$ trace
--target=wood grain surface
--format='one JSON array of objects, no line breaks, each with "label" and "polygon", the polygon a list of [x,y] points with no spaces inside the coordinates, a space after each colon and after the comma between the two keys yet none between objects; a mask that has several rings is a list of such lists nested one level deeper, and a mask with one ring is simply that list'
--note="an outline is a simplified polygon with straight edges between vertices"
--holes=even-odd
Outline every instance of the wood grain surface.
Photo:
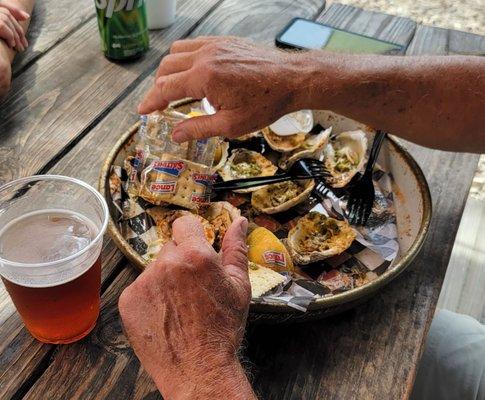
[{"label": "wood grain surface", "polygon": [[[152,82],[152,77],[148,76],[137,86],[130,90],[126,97],[92,129],[86,132],[86,136],[78,143],[74,145],[66,155],[58,160],[46,172],[68,175],[82,179],[95,186],[101,166],[107,153],[118,139],[119,135],[137,120],[136,104]],[[53,346],[42,346],[28,335],[22,327],[22,322],[16,313],[1,283],[0,284],[0,300],[8,310],[0,322],[8,320],[8,324],[0,325],[0,344],[0,371],[5,368],[3,374],[0,372],[0,398],[10,395],[16,391],[25,392],[22,382],[31,374],[42,372],[51,362]],[[232,20],[237,26],[236,19],[243,21],[253,27],[259,27],[250,35],[254,39],[263,41],[268,35],[274,37],[281,27],[273,24],[271,30],[259,19],[257,11],[271,13],[273,19],[278,17],[276,10],[281,7],[284,17],[279,17],[281,21],[286,21],[295,16],[306,16],[310,18],[317,15],[322,7],[322,3],[313,0],[299,2],[296,6],[289,1],[267,1],[262,4],[258,1],[245,13],[239,2],[235,1],[223,3],[223,12],[219,11],[219,7],[214,10],[213,14],[222,19],[232,16]],[[103,267],[103,281],[108,282],[119,271],[117,267],[122,259],[121,253],[115,248],[110,239],[106,237]],[[211,34],[220,33],[213,24],[208,24],[203,28],[197,30],[198,34]],[[57,123],[67,129],[72,129],[72,125],[65,119]],[[0,168],[0,179],[8,180],[11,169],[5,175]],[[166,47],[173,39],[161,38]],[[46,146],[46,150],[54,150],[52,143]],[[234,30],[226,33],[236,35],[238,31]],[[29,354],[38,354],[36,358],[30,358]],[[25,171],[26,175],[35,172]],[[145,375],[140,381],[148,379]],[[6,141],[0,141],[1,147]],[[75,373],[70,379],[76,379]],[[110,79],[115,79],[114,72]],[[131,265],[127,272],[131,273]],[[184,13],[183,7],[179,12]],[[15,358],[18,362],[12,363]],[[193,20],[194,24],[199,22]]]},{"label": "wood grain surface", "polygon": [[416,23],[408,18],[394,16],[382,13],[372,12],[346,5],[336,3],[327,9],[317,20],[323,23],[328,24],[334,27],[369,36],[407,46],[413,37],[416,27]]},{"label": "wood grain surface", "polygon": [[[101,118],[120,100],[119,96],[131,93],[129,85],[146,76],[155,68],[161,55],[167,51],[172,41],[187,35],[216,4],[218,0],[187,0],[179,2],[179,12],[176,24],[171,28],[151,35],[151,49],[148,55],[136,64],[113,64],[102,56],[95,20],[89,20],[75,32],[25,71],[14,80],[10,96],[0,106],[0,183],[24,176],[34,174],[56,163],[67,149],[89,131],[97,118]],[[42,346],[27,334],[6,293],[3,283],[0,282],[0,302],[5,305],[1,313],[0,326],[0,398],[8,398],[26,390],[21,384],[38,369],[44,368],[53,346]],[[108,283],[121,259],[119,251],[108,240],[104,248],[103,280]],[[97,177],[100,167],[87,164],[80,158],[77,168],[92,171]],[[74,168],[65,175],[77,176]],[[115,138],[121,131],[111,131]],[[97,160],[101,162],[102,156],[99,152]]]},{"label": "wood grain surface", "polygon": [[24,68],[49,50],[77,28],[95,15],[95,6],[93,0],[42,0],[36,2],[27,35],[29,45],[25,52],[17,54],[13,66],[13,72],[14,76],[19,74]]},{"label": "wood grain surface", "polygon": [[0,182],[43,171],[69,150],[69,148],[97,123],[121,98],[127,95],[138,81],[148,75],[158,63],[162,54],[166,52],[173,41],[190,33],[198,23],[220,0],[182,0],[178,2],[179,12],[176,22],[166,30],[151,33],[151,47],[144,57],[136,62],[123,64],[110,62],[101,53],[96,19],[91,19],[21,74],[13,81],[10,94],[0,106],[0,132],[2,136],[0,152],[9,155],[0,159]]},{"label": "wood grain surface", "polygon": [[[430,236],[419,256],[406,273],[365,304],[342,315],[320,321],[290,326],[263,326],[249,328],[245,352],[256,389],[264,399],[397,399],[409,396],[421,349],[434,309],[448,261],[467,191],[477,160],[476,156],[437,152],[407,144],[424,169],[432,190],[435,212]],[[21,157],[15,166],[0,162],[0,181],[41,170],[74,176],[95,184],[102,161],[121,133],[137,119],[133,109],[152,80],[147,74],[156,64],[143,59],[143,69],[134,64],[108,67],[94,48],[94,39],[82,38],[81,33],[92,32],[91,19],[23,72],[16,87],[22,94],[8,99],[5,114],[0,104],[0,117],[9,117],[7,124],[0,119],[0,146],[0,153]],[[94,332],[82,341],[68,346],[44,346],[33,340],[23,328],[5,293],[0,292],[0,360],[0,398],[55,399],[157,399],[161,398],[129,347],[121,328],[116,302],[123,288],[137,276],[108,239],[104,247],[104,287],[102,315]],[[183,16],[184,30],[177,30],[178,34],[230,34],[250,37],[269,44],[283,24],[293,16],[317,16],[322,4],[314,0],[294,2],[290,0],[252,1],[247,7],[237,0],[227,0],[219,4],[203,2],[212,14],[201,22],[187,8],[185,16],[191,14],[190,24]],[[334,26],[405,44],[412,40],[409,54],[446,54],[453,32],[418,27],[410,20],[333,4],[319,19]],[[73,56],[78,65],[75,69],[58,59],[63,68],[57,68],[51,55],[61,48],[68,49],[66,42],[76,45],[78,53]],[[159,33],[156,57],[160,56],[176,35],[168,31]],[[35,152],[41,152],[25,165],[26,151]],[[29,116],[14,117],[14,110],[24,110]],[[71,82],[63,75],[66,69],[74,76]],[[22,76],[30,73],[33,83]],[[66,57],[66,52],[59,52],[56,57]],[[46,132],[54,132],[52,137],[46,137]],[[186,0],[185,5],[196,4]]]}]

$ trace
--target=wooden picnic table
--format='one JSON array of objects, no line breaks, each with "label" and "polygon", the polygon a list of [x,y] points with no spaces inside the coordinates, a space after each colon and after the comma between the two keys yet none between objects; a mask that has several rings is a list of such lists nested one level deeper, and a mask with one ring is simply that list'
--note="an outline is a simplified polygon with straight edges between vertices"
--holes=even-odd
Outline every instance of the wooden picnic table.
[{"label": "wooden picnic table", "polygon": [[[141,60],[126,64],[111,63],[101,54],[93,0],[43,0],[36,5],[29,36],[31,48],[16,59],[12,88],[9,95],[0,105],[0,183],[28,175],[52,173],[77,177],[95,186],[103,160],[120,135],[137,120],[136,105],[151,83],[154,71],[173,40],[200,35],[239,35],[271,45],[277,32],[294,16],[305,17],[374,37],[408,45],[406,54],[485,54],[485,37],[467,33],[418,25],[412,20],[337,4],[326,8],[322,0],[178,0],[178,18],[172,27],[151,33],[151,49]],[[256,390],[265,399],[398,399],[409,397],[428,329],[432,319],[468,191],[478,160],[477,155],[446,153],[406,144],[424,170],[432,192],[434,213],[430,233],[420,254],[406,272],[369,301],[346,313],[323,320],[287,326],[258,326],[249,328],[245,353]],[[40,344],[27,333],[4,288],[0,286],[0,399],[157,399],[161,397],[150,379],[142,369],[122,332],[117,306],[119,294],[138,275],[107,236],[103,251],[102,294],[102,312],[96,328],[86,339],[72,345],[58,346]]]}]

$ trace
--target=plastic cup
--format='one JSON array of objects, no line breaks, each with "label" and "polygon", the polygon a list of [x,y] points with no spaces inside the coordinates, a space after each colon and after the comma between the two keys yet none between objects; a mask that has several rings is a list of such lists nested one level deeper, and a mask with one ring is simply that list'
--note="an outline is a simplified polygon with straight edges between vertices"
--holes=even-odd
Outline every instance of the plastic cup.
[{"label": "plastic cup", "polygon": [[39,175],[13,181],[0,187],[0,274],[16,308],[30,333],[37,339],[46,343],[70,343],[85,337],[94,327],[99,314],[100,304],[101,262],[100,258],[102,243],[108,220],[108,207],[102,195],[89,185],[77,179],[54,175]]}]

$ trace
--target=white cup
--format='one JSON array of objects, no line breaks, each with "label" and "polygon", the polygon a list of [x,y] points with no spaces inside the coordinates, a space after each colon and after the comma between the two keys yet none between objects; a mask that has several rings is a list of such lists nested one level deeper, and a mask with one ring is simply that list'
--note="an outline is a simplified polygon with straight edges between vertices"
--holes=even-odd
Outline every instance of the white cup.
[{"label": "white cup", "polygon": [[175,20],[176,10],[176,0],[145,0],[147,17],[148,28],[153,30],[154,29],[160,29],[168,27],[173,24]]}]

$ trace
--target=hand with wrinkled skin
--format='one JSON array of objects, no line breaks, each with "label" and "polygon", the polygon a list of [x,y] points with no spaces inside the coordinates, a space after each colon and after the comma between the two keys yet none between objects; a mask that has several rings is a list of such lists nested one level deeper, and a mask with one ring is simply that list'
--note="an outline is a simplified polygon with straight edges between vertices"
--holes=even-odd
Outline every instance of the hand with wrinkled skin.
[{"label": "hand with wrinkled skin", "polygon": [[176,220],[173,225],[173,241],[164,245],[157,259],[129,286],[124,290],[119,300],[119,308],[127,336],[142,365],[153,379],[165,399],[212,399],[219,398],[242,399],[256,399],[237,357],[237,353],[241,343],[248,311],[251,290],[248,277],[246,240],[247,220],[242,217],[233,222],[225,235],[220,255],[215,251],[205,238],[202,226],[198,220],[191,216],[185,216]]},{"label": "hand with wrinkled skin", "polygon": [[299,53],[283,52],[272,47],[263,47],[239,38],[203,37],[174,43],[170,54],[161,61],[155,83],[139,106],[139,113],[146,113],[165,108],[170,101],[191,97],[195,99],[208,98],[218,111],[212,116],[195,117],[181,123],[174,130],[173,139],[179,142],[210,136],[225,136],[231,138],[262,128],[289,112],[304,109],[331,110],[381,130],[397,135],[421,145],[444,150],[485,153],[485,95],[485,58],[477,56],[395,56],[333,53],[326,51],[310,51]]},{"label": "hand with wrinkled skin", "polygon": [[294,74],[294,67],[287,53],[261,46],[240,38],[226,37],[200,37],[192,40],[177,41],[172,44],[171,54],[162,59],[156,77],[156,84],[147,94],[137,110],[142,114],[165,108],[170,101],[188,97],[200,99],[206,97],[218,111],[216,115],[211,117],[202,117],[184,122],[174,132],[173,139],[181,143],[190,138],[209,136],[208,128],[210,123],[210,134],[232,137],[251,132],[274,121],[276,116],[297,110],[294,99],[295,81],[291,78]]}]

